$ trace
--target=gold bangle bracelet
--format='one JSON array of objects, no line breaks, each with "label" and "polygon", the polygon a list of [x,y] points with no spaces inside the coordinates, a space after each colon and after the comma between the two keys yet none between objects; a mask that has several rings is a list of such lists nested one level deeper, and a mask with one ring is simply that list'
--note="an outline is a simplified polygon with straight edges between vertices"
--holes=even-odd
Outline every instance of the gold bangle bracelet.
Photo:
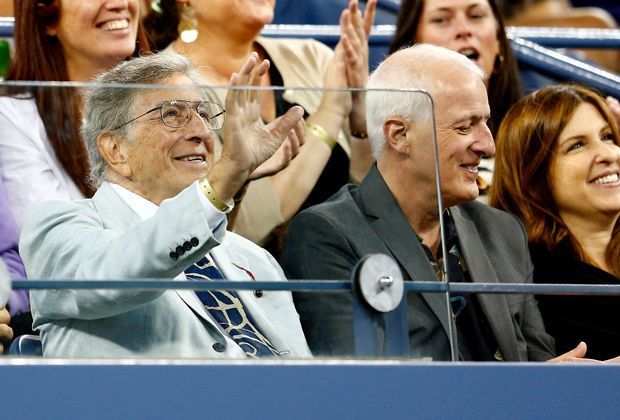
[{"label": "gold bangle bracelet", "polygon": [[331,151],[337,143],[336,139],[327,132],[322,126],[311,122],[306,123],[306,128],[309,133],[313,135],[325,143],[330,149]]},{"label": "gold bangle bracelet", "polygon": [[203,177],[199,182],[199,186],[201,191],[205,196],[212,204],[216,209],[222,212],[226,212],[230,210],[232,206],[228,204],[221,200],[219,196],[217,195],[208,181],[207,177]]}]

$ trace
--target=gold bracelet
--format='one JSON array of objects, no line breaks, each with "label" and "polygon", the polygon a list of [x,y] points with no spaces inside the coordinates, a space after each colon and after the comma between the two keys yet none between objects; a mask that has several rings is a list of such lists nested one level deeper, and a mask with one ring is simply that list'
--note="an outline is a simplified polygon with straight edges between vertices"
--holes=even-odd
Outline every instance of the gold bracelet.
[{"label": "gold bracelet", "polygon": [[227,212],[233,207],[220,199],[220,198],[215,192],[209,182],[206,176],[199,181],[199,186],[201,191],[205,196],[212,204],[216,209],[222,212]]},{"label": "gold bracelet", "polygon": [[327,132],[322,126],[311,122],[306,123],[306,129],[313,135],[325,143],[330,149],[331,151],[337,143],[336,139]]}]

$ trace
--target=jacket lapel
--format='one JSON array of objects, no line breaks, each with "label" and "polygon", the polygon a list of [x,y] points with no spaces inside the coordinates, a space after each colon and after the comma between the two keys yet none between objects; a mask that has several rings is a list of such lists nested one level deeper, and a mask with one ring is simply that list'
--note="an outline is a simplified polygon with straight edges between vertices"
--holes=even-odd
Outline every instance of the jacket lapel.
[{"label": "jacket lapel", "polygon": [[[220,245],[211,250],[210,255],[226,279],[232,281],[254,281],[254,270],[249,259],[237,247],[231,246],[228,233]],[[287,343],[280,335],[276,326],[272,323],[268,314],[269,307],[265,307],[261,304],[262,300],[256,298],[253,290],[237,290],[236,293],[246,309],[251,315],[261,332],[267,336],[275,348],[279,350],[283,350],[291,348]],[[271,299],[276,297],[280,294],[274,293],[270,293]]]},{"label": "jacket lapel", "polygon": [[243,253],[239,252],[232,246],[228,240],[228,235],[226,235],[220,245],[212,249],[209,254],[216,264],[226,279],[231,280],[246,280],[251,279],[250,273],[251,273],[249,262]]},{"label": "jacket lapel", "polygon": [[[476,228],[472,221],[457,206],[450,209],[458,236],[460,248],[468,268],[472,282],[499,283],[499,280]],[[492,329],[505,360],[518,360],[517,347],[517,338],[514,330],[507,300],[504,294],[478,294],[478,299],[482,309]]]},{"label": "jacket lapel", "polygon": [[[359,187],[362,211],[375,220],[370,222],[371,228],[376,232],[378,237],[385,245],[392,255],[405,271],[405,277],[415,281],[438,281],[437,277],[431,266],[417,237],[385,183],[377,168],[373,166],[370,173]],[[450,319],[444,294],[440,293],[421,293],[421,295],[439,320],[447,336]]]}]

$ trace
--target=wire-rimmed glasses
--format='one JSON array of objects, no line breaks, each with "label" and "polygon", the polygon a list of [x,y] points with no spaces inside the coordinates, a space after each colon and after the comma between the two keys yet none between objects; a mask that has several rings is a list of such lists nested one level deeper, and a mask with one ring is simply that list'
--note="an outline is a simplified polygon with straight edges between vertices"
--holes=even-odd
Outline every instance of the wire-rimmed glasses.
[{"label": "wire-rimmed glasses", "polygon": [[162,123],[167,126],[173,128],[180,128],[186,126],[191,118],[192,110],[196,112],[210,129],[216,130],[222,128],[225,118],[225,111],[223,107],[217,103],[205,101],[188,101],[175,99],[167,101],[124,123],[114,128],[116,130],[150,113],[159,110]]}]

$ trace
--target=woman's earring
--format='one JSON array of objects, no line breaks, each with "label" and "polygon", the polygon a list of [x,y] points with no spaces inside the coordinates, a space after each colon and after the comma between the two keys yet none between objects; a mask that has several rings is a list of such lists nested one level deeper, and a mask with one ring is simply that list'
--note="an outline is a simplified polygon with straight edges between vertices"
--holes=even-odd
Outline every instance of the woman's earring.
[{"label": "woman's earring", "polygon": [[163,15],[163,12],[161,6],[161,0],[152,0],[150,4],[151,9],[155,12],[160,15]]},{"label": "woman's earring", "polygon": [[497,55],[495,61],[493,71],[494,74],[498,74],[500,70],[504,63],[505,59],[504,55],[500,53],[500,54]]},{"label": "woman's earring", "polygon": [[180,20],[178,30],[182,42],[186,43],[190,43],[195,42],[198,36],[197,21],[195,15],[195,11],[193,7],[190,3],[184,3],[183,8],[180,14]]}]

